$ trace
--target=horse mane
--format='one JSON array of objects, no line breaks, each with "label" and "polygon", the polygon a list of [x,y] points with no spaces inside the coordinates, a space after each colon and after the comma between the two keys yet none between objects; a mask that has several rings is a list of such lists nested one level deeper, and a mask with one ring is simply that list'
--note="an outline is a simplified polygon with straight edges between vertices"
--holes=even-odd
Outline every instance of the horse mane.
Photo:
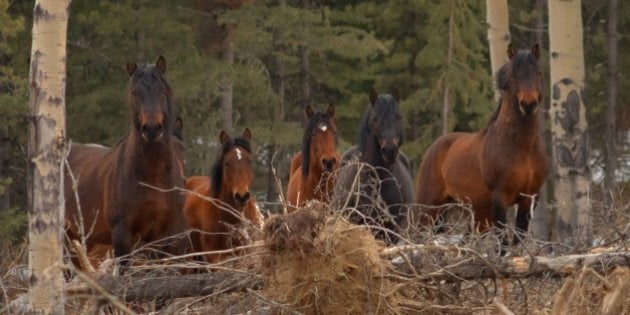
[{"label": "horse mane", "polygon": [[358,142],[358,147],[360,152],[363,152],[367,146],[370,139],[370,131],[369,124],[370,114],[372,109],[374,105],[368,105],[368,108],[364,112],[359,125]]},{"label": "horse mane", "polygon": [[217,198],[221,190],[221,186],[223,171],[223,158],[225,154],[234,146],[238,146],[244,149],[249,153],[252,152],[251,148],[251,144],[249,140],[242,136],[237,136],[239,137],[231,138],[222,144],[221,149],[218,154],[211,168],[210,174],[211,184],[211,197]]},{"label": "horse mane", "polygon": [[310,155],[311,137],[313,130],[319,126],[319,125],[324,124],[327,126],[332,127],[332,117],[326,112],[316,112],[311,116],[303,134],[302,145],[302,164],[301,166],[303,175],[307,175],[308,173],[310,161]]}]

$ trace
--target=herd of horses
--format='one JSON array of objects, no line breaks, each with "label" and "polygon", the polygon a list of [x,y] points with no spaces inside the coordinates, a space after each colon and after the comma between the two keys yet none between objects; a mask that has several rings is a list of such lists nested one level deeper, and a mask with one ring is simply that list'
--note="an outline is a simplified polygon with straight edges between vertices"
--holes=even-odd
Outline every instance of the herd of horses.
[{"label": "herd of horses", "polygon": [[[519,232],[527,231],[531,209],[548,171],[548,163],[538,131],[539,117],[537,110],[542,98],[542,78],[539,46],[517,50],[508,45],[509,60],[497,73],[496,83],[501,95],[497,108],[485,127],[474,133],[453,132],[440,136],[425,152],[414,182],[408,157],[401,151],[403,129],[397,90],[381,95],[372,90],[369,94],[369,103],[359,125],[358,143],[341,155],[337,152],[335,108],[331,104],[325,111],[317,112],[309,106],[304,110],[308,121],[304,131],[301,150],[292,157],[287,192],[287,209],[290,213],[312,200],[332,203],[334,209],[346,210],[351,221],[369,226],[377,237],[391,244],[398,242],[404,230],[412,226],[437,228],[448,203],[464,201],[472,206],[476,226],[483,231],[492,227],[505,228],[507,208],[514,204],[518,206],[516,227]],[[66,171],[66,211],[65,225],[68,238],[82,241],[91,257],[98,263],[110,249],[125,265],[124,258],[142,245],[151,244],[152,253],[178,255],[186,252],[201,253],[196,258],[216,263],[224,259],[228,249],[244,244],[247,236],[237,231],[245,223],[261,228],[264,220],[251,191],[253,167],[252,133],[246,128],[242,135],[232,136],[223,131],[219,135],[220,146],[208,176],[185,177],[183,166],[185,152],[182,137],[182,122],[176,116],[172,89],[165,77],[166,61],[161,55],[155,64],[127,63],[127,71],[130,77],[127,94],[131,120],[129,131],[112,148],[91,144],[71,144]]]}]

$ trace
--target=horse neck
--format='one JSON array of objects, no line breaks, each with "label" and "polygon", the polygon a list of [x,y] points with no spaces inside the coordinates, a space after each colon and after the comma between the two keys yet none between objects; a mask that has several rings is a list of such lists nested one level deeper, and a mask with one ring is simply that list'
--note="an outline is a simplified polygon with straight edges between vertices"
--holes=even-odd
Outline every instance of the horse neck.
[{"label": "horse neck", "polygon": [[176,158],[174,156],[175,153],[171,141],[170,137],[166,137],[163,142],[152,143],[148,143],[144,141],[139,133],[133,130],[127,136],[124,142],[120,144],[124,146],[126,164],[135,169],[140,176],[142,180],[146,180],[150,183],[161,183],[173,185],[173,171],[177,172]]},{"label": "horse neck", "polygon": [[237,206],[235,203],[234,198],[231,192],[227,189],[221,186],[216,196],[212,196],[220,201],[215,206],[219,208],[221,215],[221,221],[227,223],[232,224],[236,224],[240,222],[240,217],[231,213],[237,213],[243,216],[244,210],[246,206]]},{"label": "horse neck", "polygon": [[364,139],[359,146],[360,156],[359,161],[373,166],[382,167],[386,167],[388,166],[383,159],[380,153],[380,148],[377,141],[376,136],[369,134],[368,139]]},{"label": "horse neck", "polygon": [[510,143],[513,145],[518,145],[521,147],[533,148],[540,141],[539,130],[538,114],[537,112],[525,117],[519,112],[511,102],[518,102],[514,97],[510,98],[507,97],[502,100],[500,111],[496,120],[493,124],[496,129],[501,130],[493,134],[508,138]]}]

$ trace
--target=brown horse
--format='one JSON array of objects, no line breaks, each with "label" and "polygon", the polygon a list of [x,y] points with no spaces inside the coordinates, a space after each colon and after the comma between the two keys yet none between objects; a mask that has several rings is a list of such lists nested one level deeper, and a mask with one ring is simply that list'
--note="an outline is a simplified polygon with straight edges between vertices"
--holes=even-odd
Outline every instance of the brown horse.
[{"label": "brown horse", "polygon": [[[309,121],[303,135],[302,150],[295,154],[291,162],[290,173],[287,195],[287,202],[295,207],[309,200],[314,199],[322,201],[328,201],[334,187],[334,172],[338,169],[340,156],[336,150],[336,134],[337,130],[335,118],[335,108],[330,104],[326,112],[314,112],[311,106],[307,106],[305,113]],[[296,209],[291,206],[290,211]]]},{"label": "brown horse", "polygon": [[[132,121],[130,131],[111,148],[95,145],[72,144],[68,158],[69,169],[78,181],[76,188],[77,202],[70,175],[66,171],[65,187],[66,209],[66,229],[70,238],[78,239],[85,234],[88,253],[97,247],[103,248],[113,247],[115,257],[128,255],[135,246],[157,241],[185,231],[185,219],[181,212],[184,196],[177,192],[162,192],[145,185],[166,189],[184,186],[183,167],[183,147],[179,139],[172,134],[178,132],[174,113],[173,92],[165,77],[166,61],[161,55],[155,65],[128,63],[126,67],[131,79],[127,91]],[[166,253],[181,254],[186,247],[183,239],[161,243],[157,249]]]},{"label": "brown horse", "polygon": [[[188,189],[194,192],[187,194],[183,211],[188,221],[189,228],[195,230],[190,234],[194,252],[224,250],[242,245],[242,238],[234,235],[235,230],[247,219],[258,228],[262,227],[262,216],[250,191],[250,186],[253,179],[251,140],[251,132],[247,128],[242,137],[230,138],[223,130],[220,135],[221,148],[211,170],[210,176],[201,176],[189,177],[186,182]],[[207,254],[206,260],[212,264],[221,261],[226,254]],[[210,201],[199,196],[209,197]]]},{"label": "brown horse", "polygon": [[[542,76],[539,61],[540,53],[538,44],[529,49],[517,51],[509,44],[508,49],[509,62],[498,71],[497,86],[502,92],[502,97],[494,114],[485,128],[475,133],[451,133],[443,135],[430,146],[425,154],[417,174],[417,204],[434,206],[457,200],[470,201],[473,207],[475,219],[480,228],[484,230],[492,225],[499,227],[505,227],[507,207],[517,203],[518,207],[516,227],[521,232],[527,231],[530,218],[530,209],[532,205],[532,195],[537,195],[548,173],[548,162],[538,130],[539,120],[537,110],[542,97]],[[422,223],[437,219],[441,208],[426,209]]]}]

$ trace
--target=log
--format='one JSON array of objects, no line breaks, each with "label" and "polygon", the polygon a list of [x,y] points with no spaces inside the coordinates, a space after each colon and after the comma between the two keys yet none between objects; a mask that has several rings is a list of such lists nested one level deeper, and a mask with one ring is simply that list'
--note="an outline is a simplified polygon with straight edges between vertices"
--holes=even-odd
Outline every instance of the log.
[{"label": "log", "polygon": [[[381,253],[382,256],[406,255],[406,259],[393,259],[392,262],[395,269],[404,273],[409,273],[410,262],[419,274],[419,280],[464,280],[498,278],[506,278],[527,277],[543,275],[566,276],[574,273],[584,267],[589,267],[600,273],[608,274],[618,267],[625,266],[630,266],[630,252],[610,252],[567,255],[555,257],[534,256],[530,257],[505,257],[489,260],[467,249],[450,246],[428,245],[412,245],[401,248],[388,248]],[[422,265],[422,255],[426,255],[425,250],[436,250],[469,253],[469,255],[460,256],[457,261],[444,264],[439,268],[428,265]],[[434,268],[434,271],[425,272],[430,268]]]},{"label": "log", "polygon": [[80,285],[67,286],[66,291],[68,295],[89,293],[98,294],[103,290],[123,301],[145,302],[156,301],[165,301],[177,298],[201,296],[217,293],[224,293],[244,291],[250,288],[256,289],[261,287],[263,282],[262,277],[241,272],[224,270],[210,273],[190,275],[139,276],[135,275],[123,276],[99,275],[95,280],[93,284],[86,280]]}]

